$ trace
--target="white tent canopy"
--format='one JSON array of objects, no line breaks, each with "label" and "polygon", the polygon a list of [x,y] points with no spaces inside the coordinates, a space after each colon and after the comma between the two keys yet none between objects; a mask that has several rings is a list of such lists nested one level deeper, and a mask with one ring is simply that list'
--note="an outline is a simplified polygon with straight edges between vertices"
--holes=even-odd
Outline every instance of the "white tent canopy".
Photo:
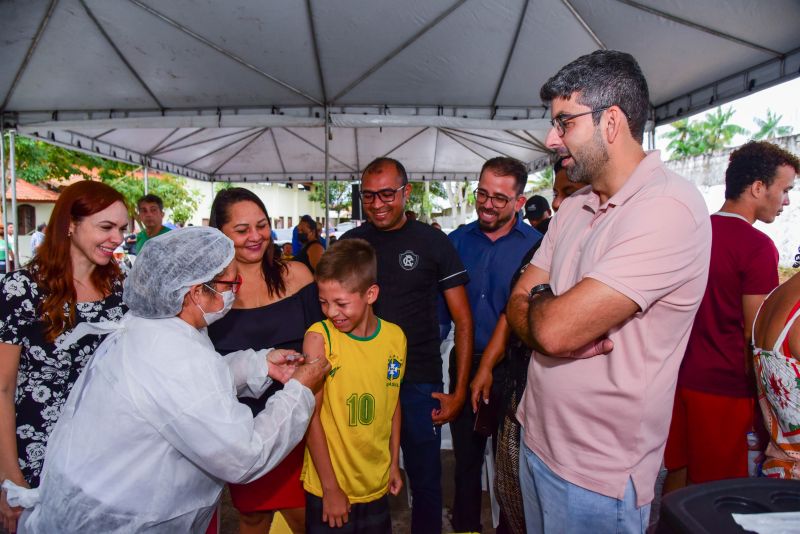
[{"label": "white tent canopy", "polygon": [[598,47],[630,51],[640,62],[650,85],[654,124],[660,124],[795,77],[800,67],[800,4],[794,0],[456,0],[164,0],[8,0],[1,3],[0,93],[3,127],[53,143],[194,178],[217,181],[303,181],[353,178],[373,157],[389,155],[403,161],[415,180],[473,178],[486,158],[507,154],[541,166],[549,115],[538,96],[538,88],[565,63]]}]

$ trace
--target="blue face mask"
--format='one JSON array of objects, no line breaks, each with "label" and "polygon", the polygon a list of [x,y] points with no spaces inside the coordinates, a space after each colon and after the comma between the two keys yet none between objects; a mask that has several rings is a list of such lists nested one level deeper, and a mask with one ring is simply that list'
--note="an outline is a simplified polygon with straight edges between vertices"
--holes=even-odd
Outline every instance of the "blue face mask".
[{"label": "blue face mask", "polygon": [[208,326],[225,316],[229,312],[233,305],[235,300],[235,296],[232,290],[230,290],[223,292],[219,292],[208,285],[206,285],[207,288],[223,297],[223,306],[220,310],[212,312],[207,312],[198,304],[196,304],[203,314],[203,318],[207,326]]}]

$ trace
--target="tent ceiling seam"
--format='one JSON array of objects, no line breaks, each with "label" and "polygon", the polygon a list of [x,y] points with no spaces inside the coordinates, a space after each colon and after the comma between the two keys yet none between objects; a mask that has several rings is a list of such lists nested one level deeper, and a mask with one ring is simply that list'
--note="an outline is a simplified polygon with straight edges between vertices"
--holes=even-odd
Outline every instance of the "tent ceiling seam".
[{"label": "tent ceiling seam", "polygon": [[468,0],[457,0],[454,4],[422,28],[402,44],[376,63],[337,94],[333,97],[332,102],[337,102],[344,96],[383,66],[409,47],[426,33],[437,25]]},{"label": "tent ceiling seam", "polygon": [[527,130],[523,130],[523,131],[541,151],[545,152],[549,154],[553,151],[547,147],[545,143],[540,140],[535,136]]},{"label": "tent ceiling seam", "polygon": [[232,154],[232,155],[222,162],[219,166],[212,170],[209,174],[216,175],[219,170],[231,160],[238,155],[247,148],[265,133],[269,128],[263,128],[261,130],[239,149]]},{"label": "tent ceiling seam", "polygon": [[458,144],[470,151],[483,160],[486,161],[489,159],[481,154],[458,139],[448,132],[445,131],[440,128],[436,129],[445,135]]},{"label": "tent ceiling seam", "polygon": [[286,168],[278,145],[277,140],[274,134],[274,129],[270,128],[269,130],[273,143],[281,168],[284,173],[286,172]]},{"label": "tent ceiling seam", "polygon": [[[523,142],[528,143],[530,147],[541,152],[549,152],[548,148],[541,143],[538,139],[534,138],[537,141],[529,140],[515,132],[509,130],[505,130],[507,134],[512,135],[518,139],[522,140]],[[527,134],[529,132],[526,130],[521,130]]]},{"label": "tent ceiling seam", "polygon": [[233,53],[216,44],[183,25],[138,0],[127,0],[130,2],[177,29],[209,47],[226,57],[296,94],[318,105],[324,105],[320,101],[307,93],[277,78],[262,70]]},{"label": "tent ceiling seam", "polygon": [[[325,155],[325,150],[317,146],[317,145],[293,131],[288,128],[284,127],[282,129],[300,139]],[[332,155],[329,154],[330,159],[332,159],[343,165],[352,172],[355,172],[351,165],[346,163]]]},{"label": "tent ceiling seam", "polygon": [[510,64],[516,47],[523,23],[525,19],[530,0],[525,0],[517,25],[512,42],[507,55],[506,60],[491,103],[492,111],[491,118],[494,119],[496,114],[496,107],[502,87],[505,81]]},{"label": "tent ceiling seam", "polygon": [[257,135],[258,134],[257,130],[256,132],[251,131],[246,135],[245,135],[211,151],[204,154],[199,157],[192,160],[183,165],[188,166],[196,162],[208,157],[221,151],[231,146],[244,140],[253,135]]},{"label": "tent ceiling seam", "polygon": [[768,48],[737,37],[732,35],[688,20],[642,4],[633,0],[615,0],[618,2],[670,21],[689,27],[693,29],[761,51],[777,57],[782,57],[783,53]]},{"label": "tent ceiling seam", "polygon": [[323,102],[327,103],[327,95],[326,86],[323,74],[318,42],[311,3],[311,0],[306,0],[306,8],[311,37],[316,65],[316,69],[318,74]]},{"label": "tent ceiling seam", "polygon": [[562,0],[562,2],[576,19],[579,23],[589,35],[601,49],[605,50],[608,48],[601,39],[597,35],[583,18],[577,10],[571,3],[569,0]]},{"label": "tent ceiling seam", "polygon": [[459,133],[454,132],[456,131],[449,132],[445,129],[443,129],[443,132],[450,135],[461,139],[466,142],[472,143],[476,145],[506,157],[513,158],[512,155],[502,151],[498,149],[477,141],[469,138]]},{"label": "tent ceiling seam", "polygon": [[[696,88],[691,91],[654,105],[655,126],[659,126],[679,119],[686,114],[690,115],[719,106],[752,93],[752,89],[747,89],[733,93],[721,98],[716,93],[718,87],[738,78],[748,79],[752,72],[756,72],[776,62],[780,63],[780,69],[784,74],[766,83],[760,84],[758,90],[762,90],[772,86],[800,76],[800,71],[794,71],[789,74],[785,73],[785,64],[787,59],[800,54],[800,48],[795,48],[780,58],[771,58],[765,61],[711,83]],[[660,110],[669,110],[671,106],[685,99],[691,99],[708,90],[714,90],[714,100],[709,102],[707,98],[703,100],[704,104],[690,106],[686,109],[682,109],[672,112],[667,112],[667,116],[657,117]]]},{"label": "tent ceiling seam", "polygon": [[150,149],[146,152],[149,157],[154,151],[158,149],[174,134],[179,131],[179,128],[174,128],[163,138]]},{"label": "tent ceiling seam", "polygon": [[29,63],[48,24],[58,2],[58,0],[51,0],[47,10],[39,25],[32,41],[9,89],[0,107],[0,110],[5,110],[6,107]]},{"label": "tent ceiling seam", "polygon": [[[443,126],[443,129],[459,134],[466,138],[475,137],[492,141],[506,145],[526,149],[530,149],[534,148],[533,144],[528,140],[522,139],[525,144],[523,144],[510,140],[483,134],[479,134],[474,132],[465,130],[458,128],[454,128]],[[512,132],[503,130],[503,131],[512,135]]]},{"label": "tent ceiling seam", "polygon": [[156,147],[157,151],[155,148],[151,151],[151,155],[156,155],[162,153],[167,149],[184,140],[185,140],[206,130],[206,128],[200,128],[187,134],[161,147]]},{"label": "tent ceiling seam", "polygon": [[111,128],[92,138],[94,141],[98,140],[102,137],[115,131],[116,131],[116,128]]},{"label": "tent ceiling seam", "polygon": [[84,0],[78,0],[86,13],[92,22],[99,31],[105,40],[111,47],[128,70],[156,104],[158,108],[163,110],[164,106],[134,68],[116,45],[97,19],[94,14],[86,4]]},{"label": "tent ceiling seam", "polygon": [[[547,149],[542,145],[537,143],[513,131],[507,130],[506,133],[515,137],[526,143],[533,149],[541,151]],[[527,133],[526,129],[521,131],[523,131]]]},{"label": "tent ceiling seam", "polygon": [[425,127],[415,133],[398,144],[393,148],[380,157],[387,157],[394,152],[409,142],[429,129],[431,127]]},{"label": "tent ceiling seam", "polygon": [[165,147],[152,154],[162,154],[181,150],[195,146],[205,144],[229,137],[244,134],[240,139],[243,139],[259,128],[256,127],[249,128],[241,129],[235,131],[201,140],[191,143],[173,148]]}]

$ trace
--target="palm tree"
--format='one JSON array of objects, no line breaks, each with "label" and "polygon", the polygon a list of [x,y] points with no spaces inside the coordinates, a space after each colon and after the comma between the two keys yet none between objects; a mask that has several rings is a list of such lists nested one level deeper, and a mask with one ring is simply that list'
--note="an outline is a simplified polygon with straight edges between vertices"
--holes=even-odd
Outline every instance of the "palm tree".
[{"label": "palm tree", "polygon": [[707,151],[722,149],[729,145],[734,136],[740,134],[744,135],[749,133],[746,129],[738,125],[729,123],[735,112],[731,106],[725,112],[719,106],[715,111],[708,115],[703,123],[704,135],[707,145]]},{"label": "palm tree", "polygon": [[768,107],[766,119],[754,118],[753,120],[759,129],[754,135],[752,139],[759,140],[791,135],[793,128],[790,126],[780,126],[778,125],[782,118],[782,116],[772,112]]},{"label": "palm tree", "polygon": [[687,119],[682,119],[670,124],[675,129],[664,134],[663,138],[671,140],[666,149],[671,151],[670,159],[678,159],[703,154],[708,150],[704,133],[703,123],[697,121],[691,122]]}]

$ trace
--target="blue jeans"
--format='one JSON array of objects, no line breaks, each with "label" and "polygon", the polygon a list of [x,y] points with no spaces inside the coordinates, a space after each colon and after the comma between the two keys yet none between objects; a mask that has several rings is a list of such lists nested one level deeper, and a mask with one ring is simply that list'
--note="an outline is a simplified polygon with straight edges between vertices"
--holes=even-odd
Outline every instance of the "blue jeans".
[{"label": "blue jeans", "polygon": [[520,445],[520,481],[524,504],[526,530],[528,534],[543,533],[551,534],[560,533],[590,533],[594,534],[635,533],[646,533],[651,504],[636,508],[636,493],[630,477],[622,500],[606,496],[575,485],[559,477],[533,452],[526,446],[523,439]]},{"label": "blue jeans", "polygon": [[442,392],[443,388],[441,383],[420,383],[406,382],[401,385],[400,400],[402,414],[401,443],[405,470],[412,494],[412,513],[411,530],[412,534],[440,533],[442,528],[441,454],[441,427],[433,425],[431,411],[440,408],[439,401],[430,396],[435,392]]}]

